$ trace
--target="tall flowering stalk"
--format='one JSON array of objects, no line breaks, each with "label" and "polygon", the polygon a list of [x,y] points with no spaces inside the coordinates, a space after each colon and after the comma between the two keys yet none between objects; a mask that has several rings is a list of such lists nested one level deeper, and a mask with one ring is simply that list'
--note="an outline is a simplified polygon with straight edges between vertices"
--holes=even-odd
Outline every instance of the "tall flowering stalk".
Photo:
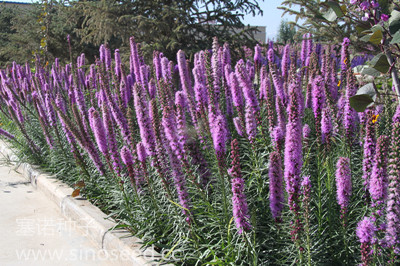
[{"label": "tall flowering stalk", "polygon": [[337,197],[337,201],[340,206],[341,210],[341,215],[342,221],[344,226],[346,226],[346,215],[348,208],[352,191],[351,169],[350,168],[350,159],[345,157],[340,157],[336,165],[336,181]]},{"label": "tall flowering stalk", "polygon": [[125,165],[127,166],[128,174],[131,180],[131,182],[136,192],[139,192],[140,188],[140,186],[138,178],[139,178],[135,170],[134,161],[133,155],[127,146],[123,146],[121,150],[121,158]]},{"label": "tall flowering stalk", "polygon": [[[67,140],[70,145],[71,151],[73,153],[75,153],[76,149],[75,148],[75,144],[76,142],[74,137],[68,129],[63,121],[59,115],[59,120],[63,130],[65,134],[65,136]],[[66,113],[66,109],[65,104],[60,94],[57,94],[55,101],[55,105],[59,108],[60,112]]]},{"label": "tall flowering stalk", "polygon": [[153,156],[155,151],[155,140],[154,133],[149,116],[148,107],[147,101],[144,98],[143,93],[143,88],[139,85],[135,85],[134,90],[134,99],[135,109],[141,137],[143,141],[144,146],[146,147],[147,153],[151,156]]},{"label": "tall flowering stalk", "polygon": [[325,143],[329,150],[331,138],[333,132],[333,128],[331,114],[331,110],[329,107],[325,107],[322,112],[321,125],[321,130],[322,136],[321,134],[322,139],[322,143]]},{"label": "tall flowering stalk", "polygon": [[131,51],[130,60],[130,70],[131,74],[134,74],[136,83],[137,82],[140,83],[142,82],[140,72],[140,64],[138,50],[137,45],[135,41],[134,37],[130,37],[130,53]]},{"label": "tall flowering stalk", "polygon": [[184,93],[182,91],[178,91],[176,94],[175,99],[175,103],[177,111],[177,129],[179,137],[179,141],[183,149],[184,150],[185,150],[188,139],[188,135],[186,121],[185,111],[187,104],[187,100]]},{"label": "tall flowering stalk", "polygon": [[273,49],[269,49],[268,52],[268,59],[269,63],[270,71],[272,78],[273,84],[275,88],[276,94],[280,98],[282,102],[286,104],[287,102],[287,96],[284,90],[283,83],[278,73],[276,65],[273,61],[274,57],[275,57]]},{"label": "tall flowering stalk", "polygon": [[214,115],[211,112],[209,113],[210,117],[214,117],[213,116],[216,118],[211,118],[210,124],[211,135],[213,142],[215,152],[219,163],[221,168],[224,164],[224,158],[226,150],[226,148],[227,134],[228,134],[225,122],[225,118],[220,114],[218,115]]},{"label": "tall flowering stalk", "polygon": [[[340,105],[341,101],[339,101],[339,105],[338,108],[339,110],[344,109],[343,118],[343,125],[346,137],[350,146],[350,148],[353,144],[355,139],[355,135],[358,124],[358,117],[356,112],[350,105],[350,99],[354,94],[351,84],[347,84],[345,93],[342,97],[342,101],[343,106]],[[351,69],[350,68],[348,75],[352,75]]]},{"label": "tall flowering stalk", "polygon": [[284,199],[285,201],[284,193],[283,182],[282,161],[281,154],[277,151],[275,151],[270,154],[269,161],[269,192],[270,208],[273,218],[278,222],[280,221],[280,217],[284,206]]},{"label": "tall flowering stalk", "polygon": [[364,217],[364,219],[358,223],[356,233],[357,237],[358,237],[361,244],[361,255],[362,265],[364,266],[368,266],[371,260],[371,246],[373,238],[375,234],[376,229],[373,223],[369,217]]},{"label": "tall flowering stalk", "polygon": [[170,197],[171,193],[169,189],[169,185],[170,181],[168,177],[170,176],[170,170],[167,152],[167,147],[165,146],[166,140],[164,131],[159,118],[156,100],[154,99],[150,101],[150,114],[152,127],[155,134],[156,150],[155,154],[155,158],[153,161],[158,174],[161,179],[162,179],[164,187],[167,192]]},{"label": "tall flowering stalk", "polygon": [[284,166],[285,164],[284,174],[286,185],[286,190],[289,196],[288,201],[289,207],[294,216],[293,228],[291,233],[293,241],[297,243],[298,241],[299,234],[302,228],[299,211],[300,211],[299,201],[301,168],[303,163],[302,158],[302,130],[301,119],[298,107],[299,103],[297,90],[296,86],[300,86],[296,83],[292,83],[290,86],[290,98],[288,123],[286,127],[285,147],[284,158]]},{"label": "tall flowering stalk", "polygon": [[285,45],[283,54],[282,59],[281,69],[282,75],[284,78],[285,79],[287,77],[289,69],[290,63],[290,45],[288,44],[286,45]]},{"label": "tall flowering stalk", "polygon": [[350,65],[350,60],[349,49],[350,41],[347,37],[343,39],[341,50],[341,63],[340,61],[341,69],[341,77],[342,83],[346,78],[346,71],[349,69]]},{"label": "tall flowering stalk", "polygon": [[[373,165],[374,160],[375,148],[376,144],[375,135],[375,125],[373,122],[373,113],[370,109],[367,113],[366,131],[364,139],[364,148],[363,155],[364,153],[363,164],[363,175],[362,177],[364,181],[364,188],[367,193],[369,190],[369,182]],[[367,196],[367,201],[368,199],[368,194]]]},{"label": "tall flowering stalk", "polygon": [[195,125],[197,123],[197,119],[195,109],[193,98],[194,94],[193,88],[192,86],[188,68],[184,52],[181,50],[179,50],[177,56],[178,65],[180,76],[180,78],[183,90],[185,93],[189,109],[191,115],[192,121]]},{"label": "tall flowering stalk", "polygon": [[311,249],[310,228],[310,210],[311,190],[311,181],[309,176],[304,176],[301,184],[302,196],[302,206],[304,211],[303,216],[304,216],[305,230],[306,237],[307,253],[308,265],[311,265]]},{"label": "tall flowering stalk", "polygon": [[184,163],[184,159],[183,148],[179,141],[178,136],[176,124],[176,118],[174,113],[171,108],[165,107],[163,113],[162,125],[166,140],[166,144],[165,149],[167,152],[169,159],[175,186],[181,206],[183,207],[182,212],[187,216],[185,220],[189,223],[191,222],[190,213],[190,201],[186,186],[186,182],[182,167]]},{"label": "tall flowering stalk", "polygon": [[106,136],[108,137],[108,146],[110,155],[112,162],[113,168],[119,177],[120,176],[121,170],[121,162],[120,157],[116,135],[114,129],[115,124],[113,121],[112,116],[105,103],[102,106],[102,117],[105,129]]},{"label": "tall flowering stalk", "polygon": [[[392,130],[391,139],[391,143],[388,168],[389,170],[389,181],[388,196],[386,212],[387,213],[386,218],[387,227],[386,232],[386,241],[393,254],[397,253],[398,254],[400,246],[400,200],[400,105],[398,105],[397,110],[393,118]],[[392,255],[393,260],[394,255]]]},{"label": "tall flowering stalk", "polygon": [[245,68],[245,65],[243,60],[239,60],[235,67],[235,72],[238,79],[239,83],[242,88],[243,94],[246,104],[246,106],[248,106],[253,109],[254,113],[258,113],[260,109],[258,100],[256,96],[254,88],[252,86],[252,81]]},{"label": "tall flowering stalk", "polygon": [[375,203],[379,205],[385,202],[387,198],[388,174],[387,175],[388,152],[388,137],[382,134],[377,141],[376,152],[374,158],[373,167],[371,172],[371,176],[369,182],[369,192],[372,199]]},{"label": "tall flowering stalk", "polygon": [[240,165],[239,146],[237,139],[233,139],[231,143],[231,150],[232,166],[229,171],[231,176],[234,177],[231,179],[232,191],[232,199],[233,215],[238,232],[240,234],[244,231],[248,231],[252,228],[249,221],[250,217],[247,202],[246,196],[244,193],[244,181],[242,177]]},{"label": "tall flowering stalk", "polygon": [[312,97],[312,107],[314,115],[315,120],[315,124],[317,135],[320,139],[322,138],[321,125],[322,111],[324,107],[325,101],[325,85],[322,76],[316,76],[313,82]]},{"label": "tall flowering stalk", "polygon": [[219,54],[220,48],[217,37],[215,37],[214,36],[212,45],[211,66],[213,85],[213,90],[216,102],[217,103],[218,102],[220,98],[221,88],[222,66],[222,62],[221,62]]},{"label": "tall flowering stalk", "polygon": [[103,153],[103,155],[107,156],[108,152],[107,137],[106,132],[103,121],[98,112],[92,107],[89,110],[89,119],[99,150]]}]

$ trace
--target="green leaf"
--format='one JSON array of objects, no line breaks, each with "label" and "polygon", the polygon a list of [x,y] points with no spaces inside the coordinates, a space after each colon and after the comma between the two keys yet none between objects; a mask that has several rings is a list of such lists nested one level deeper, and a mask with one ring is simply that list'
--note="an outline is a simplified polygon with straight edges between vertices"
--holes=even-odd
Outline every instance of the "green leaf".
[{"label": "green leaf", "polygon": [[381,32],[385,30],[384,29],[381,25],[377,24],[373,26],[372,25],[371,30],[372,32],[376,32],[376,31],[380,30]]},{"label": "green leaf", "polygon": [[327,20],[332,22],[336,20],[336,19],[344,16],[347,11],[346,6],[340,6],[337,2],[331,1],[330,1],[326,3],[329,7],[328,11],[323,14],[323,17]]},{"label": "green leaf", "polygon": [[369,83],[359,88],[359,89],[356,94],[357,95],[365,95],[363,94],[369,95],[375,102],[376,96],[376,91],[374,83]]},{"label": "green leaf", "polygon": [[393,35],[393,39],[391,40],[390,44],[393,44],[400,43],[400,30],[398,31]]},{"label": "green leaf", "polygon": [[319,14],[316,14],[314,18],[317,19],[322,20],[326,20],[326,19],[323,15]]},{"label": "green leaf", "polygon": [[[380,44],[383,37],[382,30],[383,32],[383,28],[379,25],[375,25],[375,26],[368,30],[363,31],[362,34],[368,34],[360,38],[360,40],[366,42],[370,42],[375,45],[376,45]],[[376,27],[377,26],[379,27]]]},{"label": "green leaf", "polygon": [[323,14],[323,17],[327,20],[331,22],[335,21],[338,17],[334,11],[333,9],[329,9],[328,11]]},{"label": "green leaf", "polygon": [[365,33],[363,32],[369,30],[370,29],[364,26],[359,25],[355,27],[358,34],[359,35],[361,35]]},{"label": "green leaf", "polygon": [[350,103],[350,106],[356,110],[357,112],[361,112],[365,111],[366,108],[373,104],[376,98],[376,91],[373,83],[368,83],[359,89],[356,95],[355,95],[349,99]]},{"label": "green leaf", "polygon": [[390,67],[386,55],[382,53],[381,53],[377,55],[371,60],[371,67],[372,67],[382,73],[387,73]]},{"label": "green leaf", "polygon": [[329,5],[329,6],[335,13],[337,17],[343,17],[345,15],[343,11],[341,6],[336,2],[332,1],[330,1],[326,3]]},{"label": "green leaf", "polygon": [[369,34],[367,35],[366,35],[360,38],[360,40],[365,42],[369,42],[373,34]]},{"label": "green leaf", "polygon": [[365,75],[369,75],[375,77],[377,77],[382,74],[381,73],[375,69],[371,67],[370,67],[367,66],[362,69],[361,74]]},{"label": "green leaf", "polygon": [[364,94],[365,95],[356,95],[350,98],[350,106],[353,108],[358,112],[364,112],[366,108],[372,104],[373,102],[372,98],[368,95]]},{"label": "green leaf", "polygon": [[395,34],[400,28],[400,12],[396,10],[393,10],[390,17],[388,23],[389,21],[389,31],[391,34]]},{"label": "green leaf", "polygon": [[341,5],[340,7],[344,15],[347,13],[347,6],[345,5]]},{"label": "green leaf", "polygon": [[382,39],[383,35],[381,30],[378,30],[374,32],[371,37],[369,41],[373,44],[377,45],[380,44]]}]

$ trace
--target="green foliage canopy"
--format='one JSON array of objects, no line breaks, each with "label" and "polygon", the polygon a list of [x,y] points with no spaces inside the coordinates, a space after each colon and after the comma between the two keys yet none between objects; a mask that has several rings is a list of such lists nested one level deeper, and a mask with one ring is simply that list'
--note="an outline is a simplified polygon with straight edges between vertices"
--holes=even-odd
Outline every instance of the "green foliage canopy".
[{"label": "green foliage canopy", "polygon": [[256,44],[253,35],[257,29],[253,27],[246,27],[240,19],[246,14],[263,14],[256,0],[231,1],[227,0],[190,0],[186,1],[164,0],[142,1],[129,1],[102,0],[98,1],[78,1],[72,3],[75,10],[83,15],[82,27],[76,31],[84,42],[98,45],[102,43],[116,43],[116,48],[121,44],[128,44],[130,36],[135,36],[136,41],[142,43],[142,48],[147,55],[151,55],[153,50],[161,51],[170,58],[174,58],[177,51],[182,48],[189,55],[201,49],[207,48],[212,41],[212,37],[217,36],[221,42],[228,41],[232,47],[243,45],[250,46]]},{"label": "green foliage canopy", "polygon": [[286,44],[290,42],[294,42],[294,38],[296,34],[296,30],[295,26],[291,24],[286,20],[282,20],[279,26],[277,41],[280,43]]}]

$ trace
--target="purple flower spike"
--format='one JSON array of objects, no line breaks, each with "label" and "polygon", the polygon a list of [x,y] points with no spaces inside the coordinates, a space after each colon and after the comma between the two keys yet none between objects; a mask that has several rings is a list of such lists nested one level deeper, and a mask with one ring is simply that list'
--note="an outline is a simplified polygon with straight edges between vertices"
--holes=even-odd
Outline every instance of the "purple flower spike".
[{"label": "purple flower spike", "polygon": [[147,152],[150,156],[153,156],[155,151],[155,138],[153,129],[151,123],[148,110],[148,105],[143,96],[143,87],[139,85],[134,85],[134,101],[135,109],[141,137],[144,145],[145,145]]},{"label": "purple flower spike", "polygon": [[13,135],[6,131],[0,128],[0,135],[1,135],[9,139],[14,139],[15,137]]},{"label": "purple flower spike", "polygon": [[388,155],[388,137],[382,134],[378,139],[377,144],[373,167],[371,177],[369,183],[369,191],[372,199],[377,202],[381,201],[382,202],[387,199],[388,177],[387,171]]},{"label": "purple flower spike", "polygon": [[310,139],[311,135],[311,130],[308,124],[305,124],[303,127],[303,138],[306,139]]},{"label": "purple flower spike", "polygon": [[242,91],[239,86],[239,81],[238,83],[237,77],[234,72],[231,72],[229,78],[230,76],[230,87],[232,96],[233,104],[236,107],[242,107],[243,105],[243,95]]},{"label": "purple flower spike", "polygon": [[238,60],[240,61],[236,64],[235,71],[237,77],[240,85],[243,89],[243,93],[246,103],[246,105],[250,106],[256,113],[260,110],[258,100],[256,96],[255,92],[252,86],[251,80],[246,70],[245,69],[244,61],[242,60]]},{"label": "purple flower spike", "polygon": [[356,231],[356,234],[361,244],[361,259],[363,264],[361,265],[365,266],[370,265],[369,263],[371,259],[370,257],[371,255],[371,249],[372,241],[377,230],[373,223],[369,217],[364,217],[364,219],[358,223]]},{"label": "purple flower spike", "polygon": [[133,156],[131,152],[127,146],[123,146],[120,153],[121,155],[122,160],[127,167],[129,176],[133,185],[135,186],[135,188],[139,193],[140,189],[140,181],[139,179],[140,177],[136,175],[134,167],[134,160]]},{"label": "purple flower spike", "polygon": [[94,133],[95,138],[99,149],[104,155],[107,155],[108,153],[107,136],[103,121],[98,112],[92,106],[89,110],[89,118],[90,124]]},{"label": "purple flower spike", "polygon": [[254,59],[254,63],[259,66],[260,65],[261,65],[263,60],[262,55],[261,48],[259,44],[258,43],[255,47]]},{"label": "purple flower spike", "polygon": [[211,131],[214,147],[215,150],[218,158],[223,158],[224,155],[226,150],[227,131],[225,123],[225,118],[221,115],[217,115],[212,123],[212,125],[210,125]]},{"label": "purple flower spike", "polygon": [[248,106],[247,105],[245,112],[246,127],[246,131],[248,138],[251,143],[253,143],[256,137],[257,133],[257,123],[255,115],[253,109]]},{"label": "purple flower spike", "polygon": [[114,124],[111,113],[104,103],[102,109],[103,117],[103,121],[108,139],[108,144],[113,164],[113,168],[116,172],[119,176],[120,175],[121,169],[120,157],[118,149],[118,145],[115,134],[114,129]]},{"label": "purple flower spike", "polygon": [[282,76],[285,77],[288,75],[288,72],[290,64],[290,46],[291,45],[287,44],[284,49],[284,50],[282,58],[282,62],[281,66]]},{"label": "purple flower spike", "polygon": [[336,173],[337,200],[339,205],[340,205],[343,212],[346,212],[349,203],[352,190],[351,172],[350,167],[350,158],[340,157],[337,163],[336,168],[337,168]]},{"label": "purple flower spike", "polygon": [[50,93],[46,92],[45,95],[45,103],[47,112],[47,116],[50,123],[50,126],[55,126],[57,122],[56,118],[56,114],[55,113],[52,104],[51,106],[51,102]]},{"label": "purple flower spike", "polygon": [[232,161],[232,167],[229,171],[233,178],[231,181],[232,189],[233,197],[232,195],[233,215],[235,221],[236,227],[238,228],[238,232],[240,235],[243,231],[247,231],[251,229],[251,226],[249,222],[250,217],[248,209],[247,201],[246,196],[244,193],[244,182],[241,173],[238,142],[236,138],[231,143],[232,156],[231,154]]},{"label": "purple flower spike", "polygon": [[308,50],[307,34],[304,34],[303,37],[301,51],[301,62],[304,67],[305,63],[305,62],[308,56],[307,52]]},{"label": "purple flower spike", "polygon": [[365,190],[368,191],[369,187],[369,182],[373,165],[373,163],[374,159],[376,142],[375,137],[375,125],[372,120],[373,120],[373,113],[370,109],[366,115],[367,117],[366,128],[364,140],[364,149],[363,156],[364,154],[363,163],[363,175]]},{"label": "purple flower spike", "polygon": [[172,108],[168,107],[166,107],[163,112],[162,125],[164,129],[166,139],[169,141],[169,145],[174,154],[179,160],[183,160],[183,148],[179,139],[177,125],[176,116]]},{"label": "purple flower spike", "polygon": [[316,129],[318,135],[321,136],[321,122],[322,110],[324,106],[325,102],[325,87],[323,77],[319,76],[318,76],[314,79],[313,83],[312,92],[312,108],[314,113]]},{"label": "purple flower spike", "polygon": [[175,102],[177,109],[177,128],[179,137],[179,141],[184,153],[186,152],[185,149],[187,143],[188,135],[185,112],[187,104],[187,100],[185,95],[183,91],[178,91],[175,96]]},{"label": "purple flower spike", "polygon": [[133,158],[132,154],[127,146],[123,146],[121,150],[121,158],[125,165],[129,166],[133,166],[134,161]]},{"label": "purple flower spike", "polygon": [[269,197],[270,201],[270,207],[273,218],[276,219],[280,217],[284,206],[284,199],[285,201],[283,186],[283,182],[282,161],[281,156],[279,152],[275,151],[270,154],[269,169],[269,189],[270,193]]},{"label": "purple flower spike", "polygon": [[239,117],[235,117],[234,119],[233,117],[233,121],[236,129],[239,135],[243,137],[244,136],[244,132],[242,124]]},{"label": "purple flower spike", "polygon": [[356,234],[359,239],[360,242],[363,243],[371,243],[372,240],[375,233],[376,229],[373,223],[369,217],[364,217],[364,219],[358,223]]},{"label": "purple flower spike", "polygon": [[142,142],[138,142],[140,143],[137,143],[136,148],[137,148],[137,152],[138,160],[141,162],[145,162],[145,161],[147,157],[147,153],[145,147]]},{"label": "purple flower spike", "polygon": [[233,197],[232,195],[233,213],[234,218],[235,216],[235,223],[238,229],[239,229],[238,233],[240,234],[244,231],[246,231],[250,230],[251,226],[248,221],[249,220],[248,209],[246,198],[244,194],[244,180],[241,178],[235,178],[231,180]]},{"label": "purple flower spike", "polygon": [[162,77],[161,66],[161,62],[160,53],[158,51],[154,51],[153,54],[153,63],[155,71],[156,79],[157,80],[158,80]]},{"label": "purple flower spike", "polygon": [[325,143],[325,141],[328,145],[330,141],[330,137],[332,134],[332,128],[333,130],[331,115],[331,111],[329,107],[327,107],[323,109],[322,113],[321,124],[322,142]]},{"label": "purple flower spike", "polygon": [[289,205],[292,211],[296,212],[298,211],[298,207],[296,202],[298,199],[300,187],[300,181],[301,167],[303,163],[302,158],[302,130],[301,119],[298,108],[299,102],[298,94],[296,90],[295,91],[296,85],[291,85],[289,110],[288,121],[286,128],[285,144],[284,163],[285,167],[284,171],[284,175],[286,183],[286,189],[289,195]]},{"label": "purple flower spike", "polygon": [[142,83],[140,72],[140,67],[139,56],[136,41],[135,43],[134,37],[131,37],[130,40],[130,53],[131,51],[130,60],[131,70],[131,74],[134,74],[136,82]]},{"label": "purple flower spike", "polygon": [[[346,36],[343,40],[341,52],[341,63],[340,61],[342,73],[346,73],[345,72],[348,68],[350,65],[350,61],[348,47],[350,43],[350,41]],[[342,81],[345,77],[341,77]]]},{"label": "purple flower spike", "polygon": [[387,214],[386,219],[387,226],[386,233],[386,240],[389,247],[393,248],[400,243],[400,176],[400,105],[398,105],[396,113],[393,117],[393,121],[391,139],[390,158],[388,167],[389,171],[389,184],[387,206],[386,210]]}]

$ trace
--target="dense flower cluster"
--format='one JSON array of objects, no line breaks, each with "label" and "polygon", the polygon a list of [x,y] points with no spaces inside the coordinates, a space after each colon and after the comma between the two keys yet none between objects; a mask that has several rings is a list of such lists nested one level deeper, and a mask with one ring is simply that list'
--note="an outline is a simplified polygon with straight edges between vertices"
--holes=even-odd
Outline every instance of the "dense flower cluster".
[{"label": "dense flower cluster", "polygon": [[337,163],[336,177],[337,197],[337,199],[338,203],[344,211],[346,210],[349,204],[350,198],[352,191],[352,182],[351,177],[350,162],[350,158],[340,157]]},{"label": "dense flower cluster", "polygon": [[[371,254],[395,261],[400,242],[400,108],[390,117],[397,103],[390,100],[384,108],[375,106],[358,115],[349,103],[359,87],[351,66],[367,59],[368,55],[350,62],[350,40],[345,38],[341,46],[315,43],[311,34],[305,34],[301,45],[268,44],[255,46],[254,53],[247,48],[247,57],[233,62],[229,44],[220,45],[215,37],[211,50],[196,52],[191,63],[181,50],[173,62],[161,52],[153,52],[152,65],[148,64],[134,38],[130,39],[129,67],[118,50],[113,52],[105,45],[101,45],[99,58],[89,68],[84,54],[78,57],[77,62],[61,66],[58,60],[47,68],[41,66],[38,60],[33,72],[29,64],[22,66],[15,63],[0,72],[0,108],[1,124],[0,135],[30,150],[38,157],[59,154],[67,148],[71,153],[64,153],[69,164],[73,159],[81,172],[89,177],[85,182],[107,183],[107,188],[116,185],[125,199],[116,202],[129,205],[121,214],[122,219],[130,219],[133,228],[161,246],[177,245],[200,254],[198,263],[190,254],[187,264],[210,263],[276,264],[282,261],[281,255],[269,256],[279,250],[290,260],[303,265],[306,252],[311,262],[323,265],[333,261],[343,264],[371,263]],[[361,9],[381,8],[376,1],[357,1]],[[338,254],[328,254],[336,240],[344,238],[345,245],[337,245]],[[203,243],[215,242],[215,253],[211,255],[209,247]],[[361,243],[361,258],[353,251],[359,246],[356,235]],[[164,227],[161,222],[165,217],[171,221]],[[314,253],[311,248],[318,245],[319,251]],[[381,246],[371,253],[374,244]],[[371,208],[363,209],[366,201]],[[237,230],[232,233],[233,221]],[[258,263],[244,261],[250,258]],[[286,241],[291,235],[293,243]]]}]

